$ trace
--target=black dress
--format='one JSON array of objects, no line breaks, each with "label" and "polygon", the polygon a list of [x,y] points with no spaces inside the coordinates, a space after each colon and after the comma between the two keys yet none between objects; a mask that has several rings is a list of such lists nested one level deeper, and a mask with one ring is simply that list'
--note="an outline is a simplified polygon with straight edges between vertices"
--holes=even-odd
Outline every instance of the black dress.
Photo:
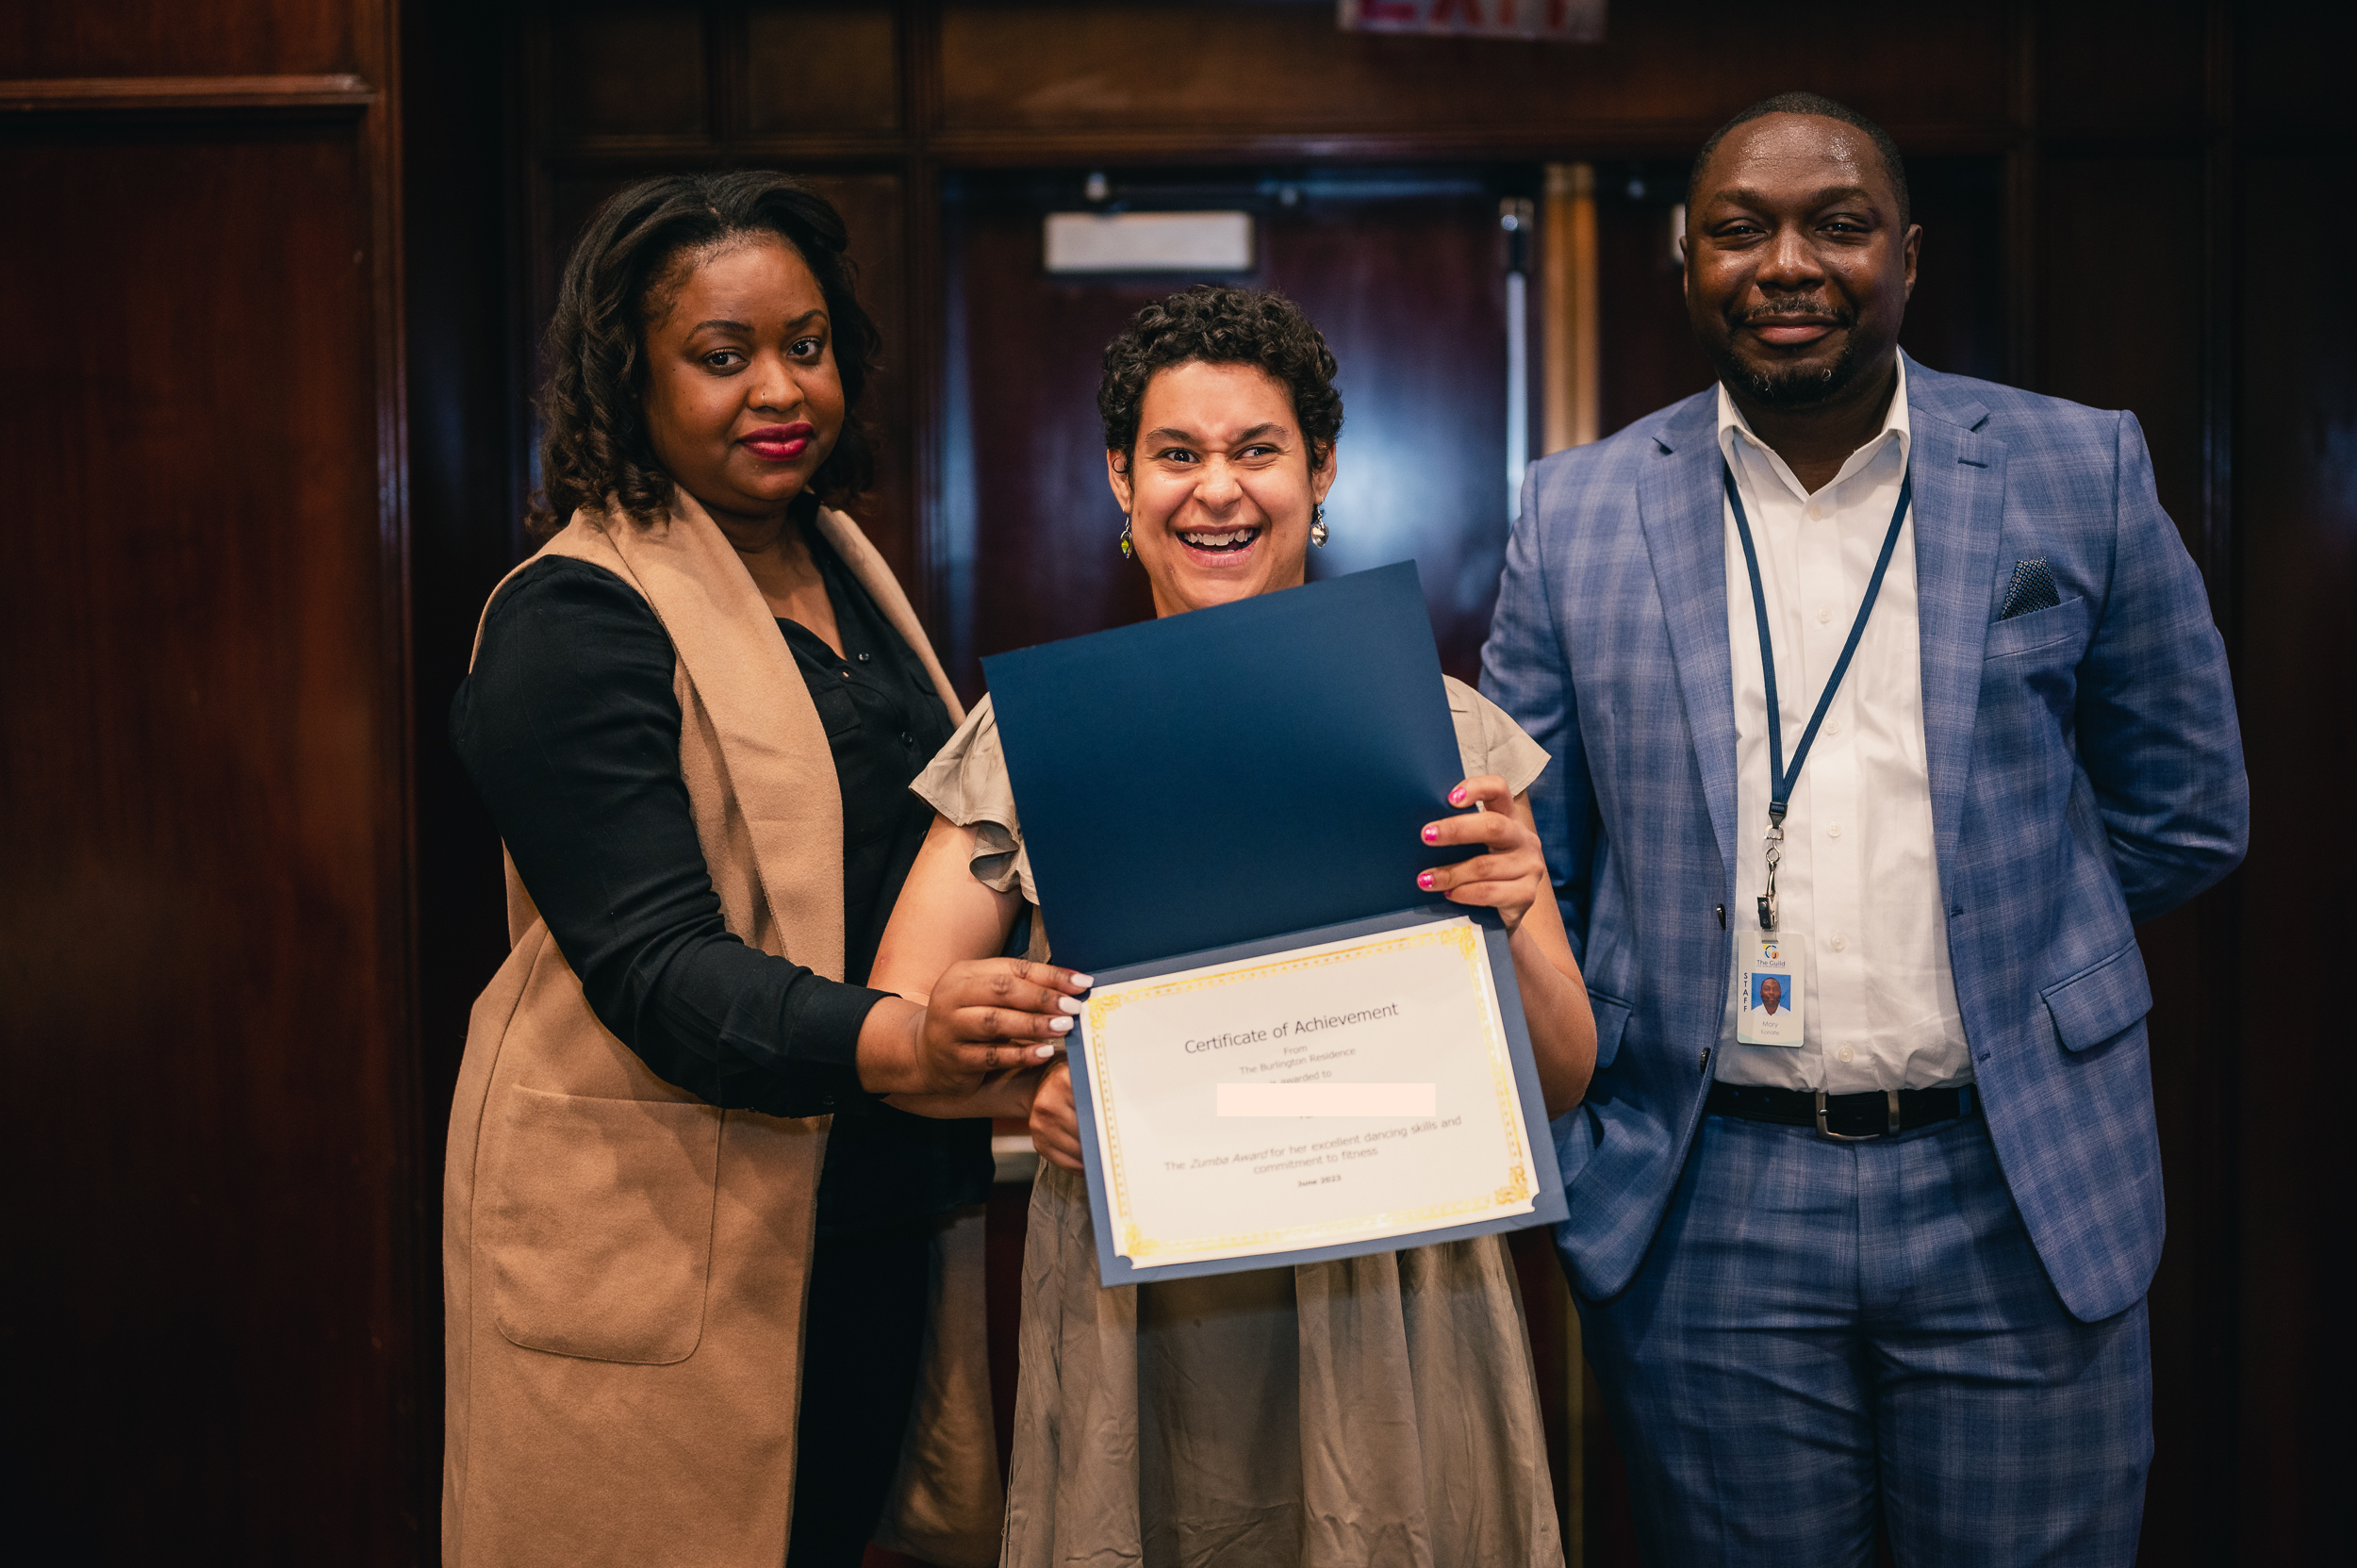
[{"label": "black dress", "polygon": [[797,622],[778,621],[826,729],[843,799],[845,982],[750,948],[728,931],[695,831],[680,762],[674,649],[650,605],[615,575],[588,563],[551,556],[519,572],[492,602],[474,669],[453,701],[451,734],[535,901],[598,1018],[658,1076],[713,1104],[791,1116],[834,1114],[816,1197],[817,1240],[810,1281],[791,1565],[856,1564],[884,1502],[919,1367],[931,1226],[945,1210],[986,1199],[991,1177],[987,1122],[933,1120],[902,1114],[859,1088],[855,1042],[866,1015],[882,995],[864,985],[897,897],[932,818],[931,807],[905,787],[952,733],[948,715],[921,664],[816,529],[803,527],[836,618],[843,654]]}]

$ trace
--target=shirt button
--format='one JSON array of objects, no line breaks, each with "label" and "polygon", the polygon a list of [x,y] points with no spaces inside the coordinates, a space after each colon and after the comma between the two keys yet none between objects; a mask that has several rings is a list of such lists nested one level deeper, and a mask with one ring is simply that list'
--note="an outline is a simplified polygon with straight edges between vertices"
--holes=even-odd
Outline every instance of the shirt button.
[{"label": "shirt button", "polygon": [[1837,719],[1827,721],[1823,732],[1829,736],[1839,735],[1842,727],[1840,721]]},{"label": "shirt button", "polygon": [[1830,945],[1834,950],[1840,951],[1846,949],[1846,934],[1841,933],[1836,933],[1831,939]]},{"label": "shirt button", "polygon": [[1827,834],[1829,837],[1838,838],[1841,835],[1842,829],[1838,821],[1828,823]]},{"label": "shirt button", "polygon": [[901,737],[903,744],[913,746],[915,743],[913,734],[907,732],[903,732]]},{"label": "shirt button", "polygon": [[1817,619],[1821,624],[1829,623],[1832,618],[1832,611],[1829,605],[1821,604],[1817,610]]},{"label": "shirt button", "polygon": [[863,652],[855,655],[858,662],[865,664],[870,662],[870,653]]},{"label": "shirt button", "polygon": [[1854,1061],[1854,1053],[1852,1048],[1844,1047],[1839,1048],[1837,1054],[1839,1061],[1846,1064]]}]

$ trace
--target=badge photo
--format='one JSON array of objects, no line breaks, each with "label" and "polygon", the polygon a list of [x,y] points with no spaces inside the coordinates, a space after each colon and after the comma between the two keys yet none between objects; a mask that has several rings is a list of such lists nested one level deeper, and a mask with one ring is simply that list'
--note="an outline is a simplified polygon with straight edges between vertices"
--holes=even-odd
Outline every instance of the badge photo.
[{"label": "badge photo", "polygon": [[1747,944],[1746,960],[1740,973],[1738,1038],[1739,1044],[1798,1048],[1803,1044],[1802,999],[1796,964],[1787,953],[1797,954],[1802,946],[1797,933],[1781,931],[1751,933]]}]

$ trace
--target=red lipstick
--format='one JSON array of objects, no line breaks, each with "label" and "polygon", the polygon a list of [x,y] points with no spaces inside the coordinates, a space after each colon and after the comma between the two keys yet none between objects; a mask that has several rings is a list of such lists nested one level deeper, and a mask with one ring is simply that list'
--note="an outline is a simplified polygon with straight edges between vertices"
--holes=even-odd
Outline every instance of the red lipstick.
[{"label": "red lipstick", "polygon": [[761,427],[740,438],[740,443],[758,457],[767,461],[782,463],[792,462],[807,450],[815,435],[815,427],[807,421],[796,421],[792,423]]}]

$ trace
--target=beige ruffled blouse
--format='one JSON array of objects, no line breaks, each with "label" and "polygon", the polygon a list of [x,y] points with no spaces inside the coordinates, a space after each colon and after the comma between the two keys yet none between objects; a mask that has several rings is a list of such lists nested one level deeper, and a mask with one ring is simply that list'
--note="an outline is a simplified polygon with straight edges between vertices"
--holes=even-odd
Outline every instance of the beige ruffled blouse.
[{"label": "beige ruffled blouse", "polygon": [[[1555,1505],[1519,1294],[1502,1239],[1492,1236],[1318,1264],[1109,1289],[1100,1286],[1087,1191],[1080,1176],[1043,1164],[1029,1214],[1015,1429],[1001,1564],[1013,1568],[1464,1568],[1562,1562]],[[951,822],[975,830],[974,875],[991,887],[1038,901],[991,705],[985,699],[913,787]],[[1549,760],[1506,714],[1462,682],[1445,683],[1465,774],[1497,773],[1520,795]],[[1044,920],[1034,919],[1030,957],[1048,957]]]}]

